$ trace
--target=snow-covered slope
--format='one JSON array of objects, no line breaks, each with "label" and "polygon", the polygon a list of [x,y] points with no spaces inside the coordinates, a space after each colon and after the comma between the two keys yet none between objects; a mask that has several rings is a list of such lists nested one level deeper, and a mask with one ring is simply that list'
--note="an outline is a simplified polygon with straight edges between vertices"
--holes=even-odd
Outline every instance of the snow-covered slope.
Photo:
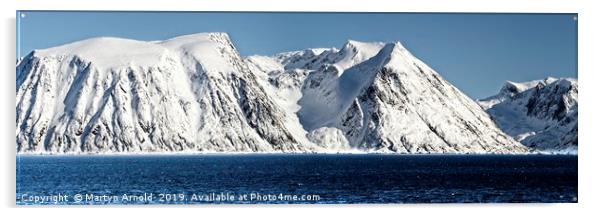
[{"label": "snow-covered slope", "polygon": [[537,86],[537,85],[541,83],[544,85],[550,84],[558,79],[552,77],[548,77],[542,80],[536,80],[519,83],[510,81],[506,81],[498,93],[498,94],[491,96],[487,98],[478,100],[478,102],[484,109],[488,109],[495,105],[505,101],[515,95]]},{"label": "snow-covered slope", "polygon": [[310,49],[279,54],[274,56],[253,56],[241,58],[226,33],[203,33],[182,36],[167,40],[149,42],[115,38],[94,38],[44,50],[36,50],[17,63],[16,139],[18,152],[78,153],[83,152],[349,152],[443,153],[520,153],[529,150],[498,129],[481,107],[415,57],[399,43],[370,43],[349,41],[340,49]]},{"label": "snow-covered slope", "polygon": [[578,87],[577,80],[569,78],[561,78],[559,79],[550,77],[543,80],[538,80],[522,83],[507,82],[497,95],[478,101],[491,115],[500,127],[507,133],[525,145],[540,151],[563,152],[577,152],[578,141],[577,137],[578,129]]},{"label": "snow-covered slope", "polygon": [[313,146],[304,135],[294,134],[289,127],[292,117],[270,98],[234,48],[227,35],[223,33],[209,33],[183,36],[160,42],[147,42],[113,38],[96,38],[45,50],[37,50],[28,55],[17,67],[17,102],[16,106],[17,122],[17,148],[19,152],[117,152],[180,151],[314,151]]},{"label": "snow-covered slope", "polygon": [[[413,56],[399,43],[367,43],[349,40],[339,51],[332,49],[313,55],[302,52],[280,54],[271,59],[252,57],[246,60],[257,66],[252,69],[256,74],[266,74],[264,85],[277,91],[287,89],[295,93],[289,103],[296,102],[299,108],[297,112],[300,122],[308,133],[310,140],[330,150],[350,150],[385,152],[412,153],[479,153],[494,152],[503,153],[528,151],[526,148],[499,130],[495,124],[478,104],[463,94],[422,62]],[[294,59],[295,64],[290,64],[289,59]],[[279,61],[283,67],[276,66]]]}]

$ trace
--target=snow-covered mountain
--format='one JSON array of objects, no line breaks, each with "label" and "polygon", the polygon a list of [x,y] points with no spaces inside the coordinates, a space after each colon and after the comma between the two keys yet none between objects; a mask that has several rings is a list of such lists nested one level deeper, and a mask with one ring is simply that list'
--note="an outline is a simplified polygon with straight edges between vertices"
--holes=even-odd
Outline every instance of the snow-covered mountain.
[{"label": "snow-covered mountain", "polygon": [[312,50],[281,54],[271,58],[254,56],[247,58],[252,70],[265,80],[262,83],[266,89],[276,92],[289,92],[279,97],[287,104],[297,104],[289,110],[297,113],[299,120],[311,141],[325,148],[337,151],[348,149],[367,151],[409,153],[443,153],[522,152],[527,149],[501,131],[477,103],[465,95],[421,61],[415,57],[399,43],[367,43],[356,41],[348,41],[340,50],[330,49],[320,51]]},{"label": "snow-covered mountain", "polygon": [[182,151],[307,151],[314,150],[303,133],[291,122],[295,114],[285,112],[267,94],[250,71],[230,41],[228,35],[221,33],[208,33],[183,36],[160,42],[146,42],[115,38],[98,38],[81,41],[45,50],[37,50],[28,55],[17,67],[17,147],[19,152],[117,152]]},{"label": "snow-covered mountain", "polygon": [[498,94],[479,101],[479,102],[495,120],[501,129],[525,145],[539,151],[576,153],[578,146],[578,87],[577,80],[569,78],[554,78],[550,77],[543,80],[536,80],[524,83],[506,82]]},{"label": "snow-covered mountain", "polygon": [[480,106],[415,57],[399,43],[369,43],[350,41],[340,49],[311,49],[268,56],[241,57],[226,33],[200,33],[166,40],[150,42],[116,38],[93,38],[31,53],[17,63],[16,139],[18,152],[79,153],[84,152],[353,152],[440,153],[519,153],[529,150],[501,131]]}]

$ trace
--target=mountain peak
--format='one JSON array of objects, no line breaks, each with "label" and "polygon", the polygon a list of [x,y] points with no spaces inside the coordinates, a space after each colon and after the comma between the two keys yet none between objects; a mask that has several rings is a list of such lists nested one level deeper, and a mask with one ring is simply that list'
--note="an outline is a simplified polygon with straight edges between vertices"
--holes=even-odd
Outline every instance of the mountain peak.
[{"label": "mountain peak", "polygon": [[396,47],[403,50],[407,50],[403,44],[399,41],[398,41],[394,42],[394,43]]},{"label": "mountain peak", "polygon": [[549,84],[558,80],[558,78],[552,77],[546,77],[544,80],[543,78],[543,82],[547,84]]},{"label": "mountain peak", "polygon": [[506,81],[500,90],[500,94],[506,94],[510,96],[520,93],[526,90],[530,89],[539,85],[544,85],[542,86],[548,85],[557,81],[560,79],[561,80],[568,79],[566,78],[545,77],[545,79],[528,81],[526,82],[520,82]]},{"label": "mountain peak", "polygon": [[161,42],[160,43],[168,44],[169,43],[187,44],[190,43],[201,43],[209,41],[230,43],[230,38],[228,34],[224,32],[210,32],[206,33],[197,33],[179,36],[171,38]]},{"label": "mountain peak", "polygon": [[400,52],[405,50],[405,47],[399,42],[392,42],[384,45],[380,52],[382,52],[389,53],[389,54],[393,52],[398,51]]},{"label": "mountain peak", "polygon": [[[83,40],[51,48],[34,51],[34,57],[50,57],[71,56],[80,58],[92,62],[97,66],[106,67],[119,67],[133,65],[145,66],[149,65],[153,65],[160,60],[167,50],[163,47],[149,42],[112,37],[97,37]],[[119,52],[114,51],[119,50]]]},{"label": "mountain peak", "polygon": [[347,40],[342,49],[341,48],[342,51],[356,53],[364,51],[365,52],[370,52],[375,53],[382,48],[385,44],[386,43],[380,42],[365,42],[353,40]]},{"label": "mountain peak", "polygon": [[[168,52],[176,50],[185,50],[189,51],[208,46],[212,47],[216,45],[227,47],[234,50],[234,48],[227,33],[219,32],[212,32],[210,33],[199,33],[180,36],[161,41],[144,41],[114,37],[98,37],[86,39],[46,49],[36,50],[32,52],[33,56],[38,57],[56,57],[56,58],[68,56],[75,57],[91,62],[97,67],[110,68],[119,68],[133,66],[139,66],[146,67],[156,65]],[[114,51],[119,50],[119,52]]]},{"label": "mountain peak", "polygon": [[[502,133],[479,106],[405,49],[400,42],[364,42],[349,40],[341,50],[306,50],[273,57],[242,59],[227,34],[218,32],[185,35],[161,41],[141,41],[117,38],[94,38],[37,52],[17,65],[17,143],[19,152],[97,152],[196,151],[321,151],[325,148],[332,148],[338,151],[358,150],[408,153],[443,153],[522,152],[526,150],[511,138]],[[324,145],[327,140],[338,140],[342,145]],[[35,59],[44,54],[53,55],[46,59]],[[88,67],[92,64],[104,67]]]},{"label": "mountain peak", "polygon": [[577,143],[577,81],[571,78],[559,78],[549,77],[544,79],[525,82],[520,83],[516,82],[507,81],[504,85],[500,93],[486,99],[479,101],[481,105],[492,117],[503,131],[512,136],[518,141],[537,150],[566,152],[564,151],[576,151]]}]

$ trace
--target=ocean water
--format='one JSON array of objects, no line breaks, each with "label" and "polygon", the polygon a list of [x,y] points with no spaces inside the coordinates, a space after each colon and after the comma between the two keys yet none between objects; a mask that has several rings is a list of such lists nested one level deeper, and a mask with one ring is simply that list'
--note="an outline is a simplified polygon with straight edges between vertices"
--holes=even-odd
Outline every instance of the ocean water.
[{"label": "ocean water", "polygon": [[552,203],[577,202],[577,156],[537,155],[381,155],[374,154],[360,155],[284,154],[237,154],[228,155],[112,156],[17,156],[16,201],[17,205],[94,204],[217,204],[250,203],[264,204],[279,203],[303,204],[352,203],[416,203],[535,202]]}]

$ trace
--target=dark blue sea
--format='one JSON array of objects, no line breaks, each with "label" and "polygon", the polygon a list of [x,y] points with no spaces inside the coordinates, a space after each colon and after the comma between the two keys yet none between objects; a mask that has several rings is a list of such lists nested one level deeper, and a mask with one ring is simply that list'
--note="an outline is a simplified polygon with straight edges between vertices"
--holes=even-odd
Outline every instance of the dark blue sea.
[{"label": "dark blue sea", "polygon": [[493,202],[512,203],[533,202],[554,203],[577,202],[577,156],[555,155],[382,155],[375,154],[361,155],[284,154],[239,154],[233,155],[106,156],[17,156],[17,182],[16,201],[17,205],[76,204],[218,204],[249,203],[266,204],[277,203],[308,204],[357,203],[470,203]]}]

